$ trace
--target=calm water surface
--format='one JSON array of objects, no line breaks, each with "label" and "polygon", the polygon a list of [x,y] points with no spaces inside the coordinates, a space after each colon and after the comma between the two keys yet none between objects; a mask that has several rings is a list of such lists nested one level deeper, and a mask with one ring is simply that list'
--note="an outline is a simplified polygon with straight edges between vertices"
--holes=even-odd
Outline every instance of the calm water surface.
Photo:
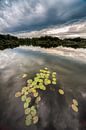
[{"label": "calm water surface", "polygon": [[[15,48],[17,49],[9,50],[5,51],[0,57],[1,61],[0,65],[0,130],[86,130],[86,64],[81,62],[80,62],[60,56],[56,55],[46,54],[38,51],[28,50],[22,48]],[[24,114],[23,105],[20,100],[21,99],[16,99],[15,96],[16,91],[20,90],[26,83],[26,80],[34,77],[34,73],[35,75],[39,70],[44,68],[45,67],[49,67],[47,68],[51,71],[56,71],[57,73],[57,78],[59,82],[61,87],[65,90],[65,94],[62,98],[62,96],[58,96],[57,92],[53,92],[51,93],[47,92],[43,93],[42,94],[43,99],[39,105],[39,113],[40,119],[38,123],[38,124],[30,126],[31,127],[26,127],[24,122],[25,118]],[[70,106],[73,98],[77,98],[79,105],[79,112],[77,113],[73,112]],[[25,73],[29,74],[28,75],[28,77],[24,79],[23,80],[21,75]]]}]

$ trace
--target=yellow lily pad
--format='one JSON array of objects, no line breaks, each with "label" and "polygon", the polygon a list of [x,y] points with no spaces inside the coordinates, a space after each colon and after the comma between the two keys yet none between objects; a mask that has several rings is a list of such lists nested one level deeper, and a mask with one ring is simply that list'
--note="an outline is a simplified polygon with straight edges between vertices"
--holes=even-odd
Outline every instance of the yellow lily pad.
[{"label": "yellow lily pad", "polygon": [[26,78],[27,76],[27,74],[23,74],[22,78]]},{"label": "yellow lily pad", "polygon": [[38,96],[35,101],[36,105],[37,104],[41,101],[41,97],[39,96]]},{"label": "yellow lily pad", "polygon": [[33,117],[33,124],[36,124],[37,123],[39,119],[38,116],[34,116],[36,117]]},{"label": "yellow lily pad", "polygon": [[56,75],[56,72],[51,73],[54,75]]},{"label": "yellow lily pad", "polygon": [[59,93],[62,95],[64,95],[64,91],[61,89],[59,89]]},{"label": "yellow lily pad", "polygon": [[55,85],[56,85],[56,81],[52,81],[52,84]]},{"label": "yellow lily pad", "polygon": [[78,107],[76,105],[72,104],[72,109],[76,112],[78,112]]},{"label": "yellow lily pad", "polygon": [[35,98],[36,97],[38,96],[38,92],[36,92],[33,94]]},{"label": "yellow lily pad", "polygon": [[78,101],[75,99],[73,99],[73,104],[77,106],[78,106]]},{"label": "yellow lily pad", "polygon": [[15,97],[19,97],[23,94],[21,92],[16,92]]},{"label": "yellow lily pad", "polygon": [[56,81],[56,78],[51,79],[54,81]]},{"label": "yellow lily pad", "polygon": [[45,70],[48,70],[47,66],[46,68],[45,66]]}]

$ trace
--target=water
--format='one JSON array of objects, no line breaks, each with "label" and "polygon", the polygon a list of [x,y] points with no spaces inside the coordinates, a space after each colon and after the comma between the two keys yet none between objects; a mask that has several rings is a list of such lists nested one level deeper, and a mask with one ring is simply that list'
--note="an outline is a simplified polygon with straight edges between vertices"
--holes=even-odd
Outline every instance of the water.
[{"label": "water", "polygon": [[[78,61],[76,61],[73,59],[62,56],[49,54],[48,53],[44,53],[40,51],[35,51],[28,49],[21,48],[17,48],[12,50],[10,49],[3,51],[0,52],[0,130],[86,130],[86,64],[82,62]],[[43,68],[47,66],[50,71],[56,71],[57,73],[57,77],[60,85],[64,90],[66,95],[62,96],[58,96],[57,92],[48,92],[42,93],[42,101],[39,105],[39,110],[40,119],[37,125],[33,125],[29,127],[26,127],[24,122],[25,118],[24,114],[23,105],[20,101],[20,99],[16,99],[15,97],[15,93],[19,90],[26,84],[26,80],[33,77],[39,70]],[[70,106],[73,98],[77,98],[79,105],[79,111],[80,112],[76,113],[72,110]],[[25,73],[29,74],[28,75],[28,77],[24,79],[23,80],[21,75]]]}]

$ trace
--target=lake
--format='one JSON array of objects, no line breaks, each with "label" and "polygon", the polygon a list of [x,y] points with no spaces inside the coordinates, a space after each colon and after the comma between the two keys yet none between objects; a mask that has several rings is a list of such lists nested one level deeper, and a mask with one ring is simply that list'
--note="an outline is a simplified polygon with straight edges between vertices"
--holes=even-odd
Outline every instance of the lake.
[{"label": "lake", "polygon": [[[42,52],[40,47],[38,50],[33,47],[35,49],[29,49],[29,47],[23,48],[25,47],[20,47],[18,48],[13,49],[9,49],[2,51],[0,51],[0,130],[86,130],[86,63],[79,60],[75,60],[74,58],[71,58],[63,56],[56,54]],[[41,92],[42,100],[39,105],[39,107],[38,111],[40,119],[38,123],[34,125],[29,126],[25,126],[25,118],[24,114],[23,105],[20,99],[16,99],[15,97],[15,93],[21,89],[22,87],[26,85],[27,78],[28,79],[29,79],[33,78],[36,73],[41,69],[45,68],[46,66],[51,72],[55,71],[57,73],[58,85],[59,87],[59,85],[63,88],[65,93],[63,96],[58,94],[55,90],[55,92]],[[79,106],[79,112],[74,112],[71,107],[72,99],[77,99]],[[25,78],[22,78],[23,73],[29,75]]]}]

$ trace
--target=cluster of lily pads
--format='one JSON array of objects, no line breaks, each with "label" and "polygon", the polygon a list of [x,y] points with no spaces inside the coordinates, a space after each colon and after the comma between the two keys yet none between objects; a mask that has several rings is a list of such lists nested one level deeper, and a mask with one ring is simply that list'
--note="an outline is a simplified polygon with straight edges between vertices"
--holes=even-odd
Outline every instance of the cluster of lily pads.
[{"label": "cluster of lily pads", "polygon": [[[48,85],[53,84],[55,85],[57,81],[56,78],[56,72],[51,73],[48,69],[49,68],[45,68],[45,69],[42,70],[42,68],[39,73],[37,73],[33,80],[31,79],[27,80],[27,85],[22,88],[21,92],[17,92],[15,95],[15,97],[21,97],[21,101],[24,102],[24,111],[26,116],[25,123],[28,126],[32,124],[36,124],[37,123],[39,119],[37,111],[37,106],[41,100],[41,98],[38,92],[38,90],[46,91],[44,90],[46,90]],[[24,78],[27,76],[24,74],[23,78]]]},{"label": "cluster of lily pads", "polygon": [[[24,112],[26,117],[25,118],[25,122],[26,126],[30,126],[29,125],[38,123],[39,119],[38,115],[37,108],[38,105],[41,100],[41,96],[39,95],[39,91],[37,90],[46,91],[48,87],[48,86],[52,84],[55,85],[57,84],[56,73],[57,72],[52,72],[52,73],[47,69],[49,68],[43,68],[45,69],[41,69],[39,73],[37,73],[35,77],[33,78],[35,79],[28,79],[27,81],[27,85],[23,87],[21,91],[17,92],[16,91],[15,97],[21,97],[21,100],[24,104]],[[60,89],[58,90],[59,94],[63,95],[64,93],[63,89]],[[26,76],[24,73],[23,78],[27,77]]]}]

